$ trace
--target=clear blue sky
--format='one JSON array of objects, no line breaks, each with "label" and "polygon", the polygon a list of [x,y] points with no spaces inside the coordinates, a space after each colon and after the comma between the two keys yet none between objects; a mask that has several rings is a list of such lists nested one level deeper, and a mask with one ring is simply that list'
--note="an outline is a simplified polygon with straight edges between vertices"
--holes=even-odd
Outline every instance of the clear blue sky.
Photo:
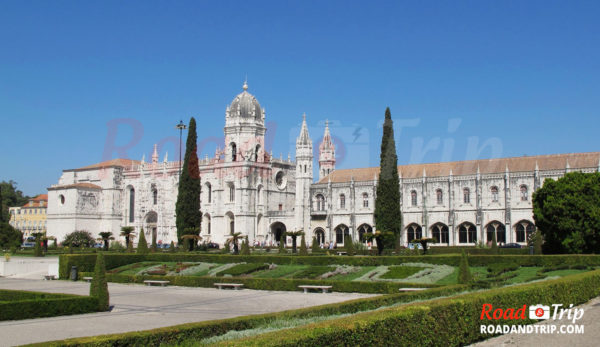
[{"label": "clear blue sky", "polygon": [[[0,73],[1,161],[0,180],[14,180],[27,195],[42,193],[59,179],[62,169],[79,167],[102,161],[109,133],[107,124],[115,119],[130,118],[142,125],[141,140],[126,152],[131,159],[150,158],[153,143],[168,140],[161,150],[175,160],[176,122],[194,115],[200,124],[198,138],[209,142],[199,155],[212,154],[223,132],[225,107],[239,91],[247,74],[250,90],[266,110],[274,155],[287,157],[305,111],[314,143],[321,137],[324,119],[329,119],[340,150],[338,168],[378,166],[382,119],[386,106],[390,106],[395,125],[399,164],[496,157],[595,151],[600,150],[598,135],[600,120],[600,1],[551,1],[408,1],[404,2],[308,1],[1,1],[0,6]],[[117,146],[128,143],[134,134],[130,126],[121,123],[114,139]]]}]

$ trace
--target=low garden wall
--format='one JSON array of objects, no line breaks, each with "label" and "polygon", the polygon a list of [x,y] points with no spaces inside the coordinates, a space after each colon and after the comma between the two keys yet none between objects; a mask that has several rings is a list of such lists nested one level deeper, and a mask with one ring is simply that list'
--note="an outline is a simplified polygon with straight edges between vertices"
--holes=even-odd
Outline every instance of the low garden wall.
[{"label": "low garden wall", "polygon": [[95,312],[98,310],[98,300],[94,297],[73,295],[23,291],[13,290],[0,290],[0,321],[47,317]]}]

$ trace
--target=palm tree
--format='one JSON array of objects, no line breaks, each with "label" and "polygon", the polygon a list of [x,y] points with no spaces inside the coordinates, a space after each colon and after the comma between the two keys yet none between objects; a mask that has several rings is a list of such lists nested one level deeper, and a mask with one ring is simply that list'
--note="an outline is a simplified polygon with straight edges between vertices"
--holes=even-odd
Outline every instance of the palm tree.
[{"label": "palm tree", "polygon": [[232,232],[229,239],[227,239],[226,244],[233,244],[234,255],[235,254],[239,254],[238,242],[242,237],[242,233],[240,232],[234,233]]},{"label": "palm tree", "polygon": [[198,241],[202,240],[202,237],[198,235],[188,234],[184,235],[182,237],[183,240],[190,240],[189,243],[189,251],[193,251],[194,249],[194,245],[197,244]]},{"label": "palm tree", "polygon": [[98,240],[100,240],[104,242],[104,247],[103,247],[105,251],[108,251],[109,247],[109,240],[114,240],[114,237],[112,236],[112,232],[101,232],[99,233],[100,237]]},{"label": "palm tree", "polygon": [[120,235],[125,237],[126,243],[126,247],[129,247],[130,240],[131,242],[135,236],[134,231],[134,227],[130,226],[125,226],[121,228],[121,233]]},{"label": "palm tree", "polygon": [[292,232],[287,232],[285,233],[286,235],[291,237],[292,239],[292,253],[296,253],[297,251],[297,243],[296,241],[297,237],[304,235],[304,233],[302,229],[298,229],[300,230]]}]

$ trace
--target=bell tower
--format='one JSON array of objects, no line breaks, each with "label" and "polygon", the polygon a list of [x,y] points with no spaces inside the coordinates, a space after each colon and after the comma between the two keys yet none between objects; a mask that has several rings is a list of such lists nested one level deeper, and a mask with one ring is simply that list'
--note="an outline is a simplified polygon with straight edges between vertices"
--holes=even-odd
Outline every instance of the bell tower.
[{"label": "bell tower", "polygon": [[328,121],[326,121],[326,125],[322,142],[319,147],[319,181],[325,177],[335,170],[335,147],[332,141],[328,125]]},{"label": "bell tower", "polygon": [[306,116],[304,113],[301,130],[296,142],[296,184],[295,209],[296,229],[303,229],[306,235],[310,235],[310,187],[313,181],[313,170],[312,166],[313,158],[313,149],[306,122]]}]

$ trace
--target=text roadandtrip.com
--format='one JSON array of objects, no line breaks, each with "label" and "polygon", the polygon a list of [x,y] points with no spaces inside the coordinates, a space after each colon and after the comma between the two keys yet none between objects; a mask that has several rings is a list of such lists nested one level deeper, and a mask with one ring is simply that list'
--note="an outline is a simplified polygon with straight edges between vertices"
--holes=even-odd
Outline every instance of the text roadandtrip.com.
[{"label": "text roadandtrip.com", "polygon": [[490,304],[483,304],[480,319],[485,320],[523,320],[528,319],[542,320],[549,319],[556,320],[564,317],[571,321],[571,324],[553,325],[532,325],[484,324],[480,325],[480,333],[485,334],[584,334],[584,325],[580,325],[574,324],[584,316],[584,309],[573,308],[573,303],[567,308],[563,308],[563,304],[552,304],[553,311],[550,306],[542,305],[529,305],[529,310],[525,304],[519,309],[511,308],[495,308]]}]

